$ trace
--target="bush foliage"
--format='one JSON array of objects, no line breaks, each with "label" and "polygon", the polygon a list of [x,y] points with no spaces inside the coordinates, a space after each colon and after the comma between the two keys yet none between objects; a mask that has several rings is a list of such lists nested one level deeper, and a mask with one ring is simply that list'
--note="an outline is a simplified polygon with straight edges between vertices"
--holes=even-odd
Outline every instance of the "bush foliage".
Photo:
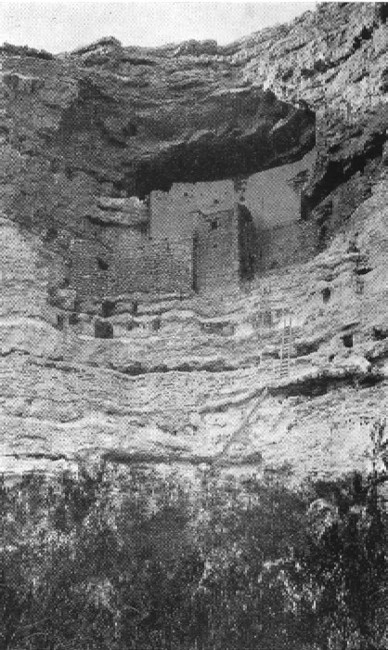
[{"label": "bush foliage", "polygon": [[375,491],[361,476],[335,483],[318,483],[293,491],[277,478],[243,481],[236,485],[212,476],[197,482],[191,492],[175,476],[165,481],[146,470],[119,475],[101,468],[91,474],[80,467],[77,477],[67,472],[54,480],[31,474],[13,487],[2,486],[3,521],[1,550],[2,568],[0,595],[1,643],[6,650],[291,650],[381,649],[386,645],[386,609],[387,599],[386,516]]},{"label": "bush foliage", "polygon": [[54,56],[50,53],[44,50],[40,50],[24,45],[25,46],[16,45],[4,42],[0,47],[0,53],[11,56],[25,56],[44,59],[49,60],[54,59]]}]

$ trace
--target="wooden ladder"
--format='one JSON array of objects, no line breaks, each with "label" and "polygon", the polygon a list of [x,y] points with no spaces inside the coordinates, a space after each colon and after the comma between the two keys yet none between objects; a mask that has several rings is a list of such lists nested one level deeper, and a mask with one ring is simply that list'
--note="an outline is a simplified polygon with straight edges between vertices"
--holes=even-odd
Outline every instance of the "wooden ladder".
[{"label": "wooden ladder", "polygon": [[361,256],[359,255],[356,261],[356,264],[354,272],[354,289],[358,299],[359,313],[358,311],[359,321],[359,327],[360,331],[359,335],[360,339],[362,335],[362,330],[365,322],[366,314],[364,286],[364,278],[357,273],[360,267],[361,260]]},{"label": "wooden ladder", "polygon": [[364,280],[358,273],[361,263],[361,254],[359,253],[355,263],[354,273],[354,277],[355,293],[361,296],[364,292]]},{"label": "wooden ladder", "polygon": [[292,339],[292,319],[291,312],[285,313],[287,312],[283,311],[283,327],[281,347],[280,354],[280,358],[279,377],[282,378],[288,377],[290,372],[290,358]]},{"label": "wooden ladder", "polygon": [[260,338],[265,330],[272,325],[272,315],[271,292],[271,285],[269,282],[268,285],[263,287],[262,290],[260,303],[259,322],[259,328]]}]

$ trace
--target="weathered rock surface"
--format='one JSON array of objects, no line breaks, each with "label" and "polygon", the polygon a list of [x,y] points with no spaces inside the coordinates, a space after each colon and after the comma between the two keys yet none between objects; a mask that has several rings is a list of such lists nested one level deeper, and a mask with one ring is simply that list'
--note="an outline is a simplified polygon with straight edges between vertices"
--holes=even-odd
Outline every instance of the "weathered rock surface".
[{"label": "weathered rock surface", "polygon": [[[381,333],[387,325],[388,185],[385,180],[352,216],[352,227],[359,232],[358,246],[368,258],[370,271],[364,275],[364,293],[356,294],[355,255],[348,252],[351,235],[338,235],[328,249],[306,265],[290,267],[284,274],[274,274],[254,283],[250,294],[223,296],[215,306],[200,298],[139,306],[138,323],[148,324],[159,313],[161,329],[140,328],[124,333],[124,321],[134,317],[125,312],[108,318],[118,336],[111,340],[95,339],[82,324],[61,332],[52,326],[39,279],[33,242],[25,241],[12,223],[3,222],[9,246],[5,270],[13,267],[11,255],[20,260],[21,275],[8,288],[6,298],[15,308],[11,319],[8,308],[2,319],[2,396],[3,468],[8,469],[68,462],[79,456],[98,453],[126,462],[140,461],[197,463],[214,460],[219,466],[238,464],[260,469],[263,464],[279,467],[288,462],[299,475],[328,476],[364,466],[368,457],[370,421],[387,413],[388,347]],[[282,308],[293,307],[293,342],[290,377],[280,378],[279,370],[282,329]],[[253,324],[263,308],[263,283],[271,288],[272,327],[259,329]],[[214,310],[225,322],[234,323],[234,334],[207,334],[200,323],[214,321]],[[354,342],[353,349],[344,348],[342,334],[351,330]],[[322,304],[322,286],[331,287],[330,301]]]},{"label": "weathered rock surface", "polygon": [[[51,59],[12,55],[3,59],[0,95],[2,289],[0,422],[3,470],[19,473],[33,467],[48,469],[96,454],[119,461],[197,464],[210,461],[221,467],[249,466],[254,469],[290,464],[298,476],[329,476],[366,465],[370,451],[369,422],[386,414],[388,391],[387,295],[388,279],[388,187],[386,161],[386,68],[387,32],[385,4],[325,4],[288,25],[265,30],[224,48],[192,43],[157,49],[125,48],[110,38],[69,55]],[[58,306],[75,314],[74,296],[62,284],[69,241],[81,231],[81,216],[121,220],[133,214],[126,197],[178,181],[242,175],[298,158],[314,145],[313,111],[318,115],[316,168],[305,195],[306,217],[317,219],[322,228],[321,253],[307,264],[282,269],[253,281],[249,291],[180,300],[173,296],[140,301],[135,314],[133,296],[121,296],[110,314],[101,314],[114,330],[114,338],[94,338],[96,315],[78,313],[73,325],[57,324]],[[289,376],[280,377],[284,308],[292,309],[293,336]],[[294,108],[305,100],[310,108]]]},{"label": "weathered rock surface", "polygon": [[94,49],[93,54],[98,59],[90,66],[90,53],[69,55],[66,59],[48,61],[24,57],[4,57],[2,77],[2,104],[6,117],[5,132],[8,142],[25,156],[43,156],[49,163],[46,173],[52,176],[54,171],[73,175],[82,170],[99,183],[111,183],[115,192],[141,195],[153,189],[168,189],[173,182],[207,180],[252,172],[282,162],[295,159],[310,148],[314,141],[314,113],[277,100],[271,92],[242,84],[240,73],[229,60],[203,60],[201,55],[182,54],[176,57],[173,51],[156,50],[152,59],[130,56],[129,48],[116,47],[103,56]]}]

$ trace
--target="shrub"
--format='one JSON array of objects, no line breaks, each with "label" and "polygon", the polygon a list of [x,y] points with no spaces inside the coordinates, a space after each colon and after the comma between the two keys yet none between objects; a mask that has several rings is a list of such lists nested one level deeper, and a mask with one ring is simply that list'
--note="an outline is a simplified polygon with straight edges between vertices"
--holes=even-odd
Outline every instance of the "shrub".
[{"label": "shrub", "polygon": [[357,476],[342,481],[322,482],[291,491],[280,478],[243,481],[237,485],[215,477],[204,477],[192,493],[175,477],[165,481],[147,470],[119,474],[100,467],[91,473],[80,467],[77,476],[65,472],[54,480],[31,474],[13,488],[1,487],[4,514],[0,606],[3,627],[1,638],[4,650],[61,650],[65,648],[104,650],[279,650],[360,648],[366,650],[383,647],[386,593],[386,517],[377,497],[374,483]]},{"label": "shrub", "polygon": [[5,42],[0,48],[0,53],[2,53],[11,56],[24,56],[44,59],[49,60],[54,59],[54,55],[44,50],[38,50],[25,45],[26,46],[21,46],[10,44]]}]

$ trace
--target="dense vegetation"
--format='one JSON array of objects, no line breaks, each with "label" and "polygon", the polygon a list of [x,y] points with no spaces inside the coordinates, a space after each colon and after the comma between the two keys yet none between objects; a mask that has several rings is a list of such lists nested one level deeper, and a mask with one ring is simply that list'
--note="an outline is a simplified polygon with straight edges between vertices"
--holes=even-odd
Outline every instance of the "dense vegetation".
[{"label": "dense vegetation", "polygon": [[125,475],[101,469],[92,473],[80,468],[77,476],[67,473],[54,480],[32,475],[13,487],[2,485],[3,514],[2,573],[0,598],[1,642],[5,650],[254,650],[308,650],[383,649],[387,643],[387,596],[386,517],[373,481],[357,475],[345,480],[304,485],[302,489],[292,490],[278,477],[242,481],[237,485],[213,476],[201,477],[190,492],[177,477],[163,480],[148,470],[128,471]]},{"label": "dense vegetation", "polygon": [[0,53],[5,54],[11,56],[26,56],[48,60],[55,58],[52,54],[42,49],[38,50],[39,49],[32,48],[26,45],[24,46],[16,45],[4,42],[0,49]]}]

